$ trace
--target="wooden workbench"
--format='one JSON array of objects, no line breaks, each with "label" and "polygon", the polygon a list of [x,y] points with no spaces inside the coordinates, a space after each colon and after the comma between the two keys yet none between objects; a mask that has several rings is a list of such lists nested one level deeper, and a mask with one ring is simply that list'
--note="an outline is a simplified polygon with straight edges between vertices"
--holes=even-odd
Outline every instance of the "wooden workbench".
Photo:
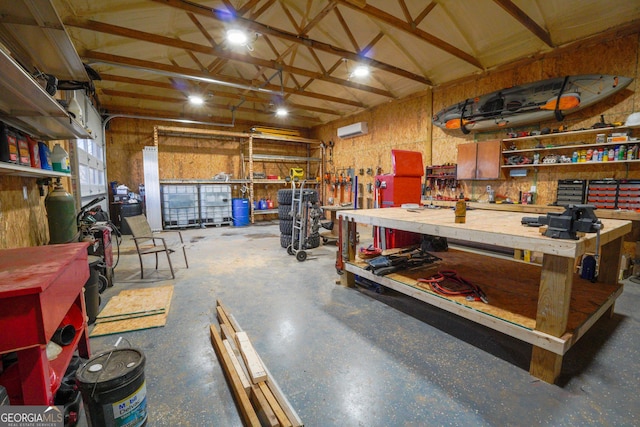
[{"label": "wooden workbench", "polygon": [[[619,267],[623,238],[631,229],[631,221],[608,219],[602,219],[603,227],[600,239],[600,272],[597,284],[580,278],[575,272],[575,266],[583,255],[595,251],[595,232],[577,240],[552,239],[541,235],[538,229],[520,225],[523,213],[480,210],[467,211],[465,224],[454,223],[454,212],[449,209],[415,209],[387,208],[379,209],[343,211],[339,213],[342,226],[340,241],[345,273],[340,280],[347,285],[353,285],[356,275],[363,277],[533,345],[530,374],[553,384],[560,373],[563,356],[580,337],[606,312],[612,312],[615,299],[623,292],[617,276]],[[495,255],[454,250],[437,253],[443,260],[438,265],[415,271],[395,273],[387,276],[377,276],[362,268],[366,265],[356,260],[355,235],[356,223],[445,237],[461,241],[536,251],[543,254],[543,265],[539,266]],[[462,276],[479,285],[488,296],[489,304],[467,300],[463,297],[446,297],[435,293],[415,280],[420,277],[428,277],[440,269],[454,269]]]}]

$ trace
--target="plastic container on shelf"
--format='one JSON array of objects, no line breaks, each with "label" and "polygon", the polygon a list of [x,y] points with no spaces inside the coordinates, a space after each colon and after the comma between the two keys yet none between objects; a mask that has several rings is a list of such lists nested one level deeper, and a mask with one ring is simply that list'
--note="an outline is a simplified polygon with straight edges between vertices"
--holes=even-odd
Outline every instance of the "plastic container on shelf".
[{"label": "plastic container on shelf", "polygon": [[38,144],[38,149],[40,160],[41,169],[46,170],[52,170],[51,155],[50,150],[48,146],[45,142],[39,141]]},{"label": "plastic container on shelf", "polygon": [[56,143],[52,152],[51,157],[52,167],[54,171],[69,173],[70,171],[70,163],[69,156],[66,150],[58,143]]}]

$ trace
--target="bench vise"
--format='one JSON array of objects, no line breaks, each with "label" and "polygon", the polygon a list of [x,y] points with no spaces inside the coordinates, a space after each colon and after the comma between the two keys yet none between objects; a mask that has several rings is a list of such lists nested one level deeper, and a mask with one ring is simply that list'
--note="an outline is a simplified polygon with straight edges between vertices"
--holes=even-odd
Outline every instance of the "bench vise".
[{"label": "bench vise", "polygon": [[528,226],[535,226],[548,225],[548,229],[543,234],[548,237],[562,239],[578,239],[577,232],[582,232],[589,233],[598,232],[602,226],[601,222],[594,213],[595,205],[578,204],[576,205],[568,205],[563,213],[549,213],[545,216],[533,217],[523,217],[521,223]]}]

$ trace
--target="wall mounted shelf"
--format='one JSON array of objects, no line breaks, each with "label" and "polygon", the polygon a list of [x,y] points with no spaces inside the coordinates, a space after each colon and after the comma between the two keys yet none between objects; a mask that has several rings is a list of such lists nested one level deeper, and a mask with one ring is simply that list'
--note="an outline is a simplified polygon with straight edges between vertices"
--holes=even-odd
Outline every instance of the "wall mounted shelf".
[{"label": "wall mounted shelf", "polygon": [[0,90],[3,94],[0,104],[0,120],[20,130],[33,136],[37,139],[47,140],[85,139],[93,138],[89,131],[69,115],[65,109],[53,98],[12,58],[5,52],[0,49]]},{"label": "wall mounted shelf", "polygon": [[59,172],[51,170],[39,169],[26,166],[23,166],[10,163],[0,162],[0,175],[18,176],[29,177],[34,177],[38,178],[43,177],[66,177],[70,178],[72,174],[68,173]]}]

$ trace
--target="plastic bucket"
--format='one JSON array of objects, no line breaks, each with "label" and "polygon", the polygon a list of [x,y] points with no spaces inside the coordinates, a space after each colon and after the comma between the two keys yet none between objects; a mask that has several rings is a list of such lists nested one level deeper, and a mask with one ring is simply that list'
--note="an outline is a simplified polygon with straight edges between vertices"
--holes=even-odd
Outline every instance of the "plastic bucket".
[{"label": "plastic bucket", "polygon": [[77,371],[76,380],[82,395],[84,407],[90,426],[121,426],[136,427],[146,425],[148,416],[147,412],[146,387],[144,374],[145,356],[141,351],[133,348],[110,350],[94,356]]},{"label": "plastic bucket", "polygon": [[249,200],[242,198],[232,198],[232,208],[233,226],[245,226],[249,225]]}]

